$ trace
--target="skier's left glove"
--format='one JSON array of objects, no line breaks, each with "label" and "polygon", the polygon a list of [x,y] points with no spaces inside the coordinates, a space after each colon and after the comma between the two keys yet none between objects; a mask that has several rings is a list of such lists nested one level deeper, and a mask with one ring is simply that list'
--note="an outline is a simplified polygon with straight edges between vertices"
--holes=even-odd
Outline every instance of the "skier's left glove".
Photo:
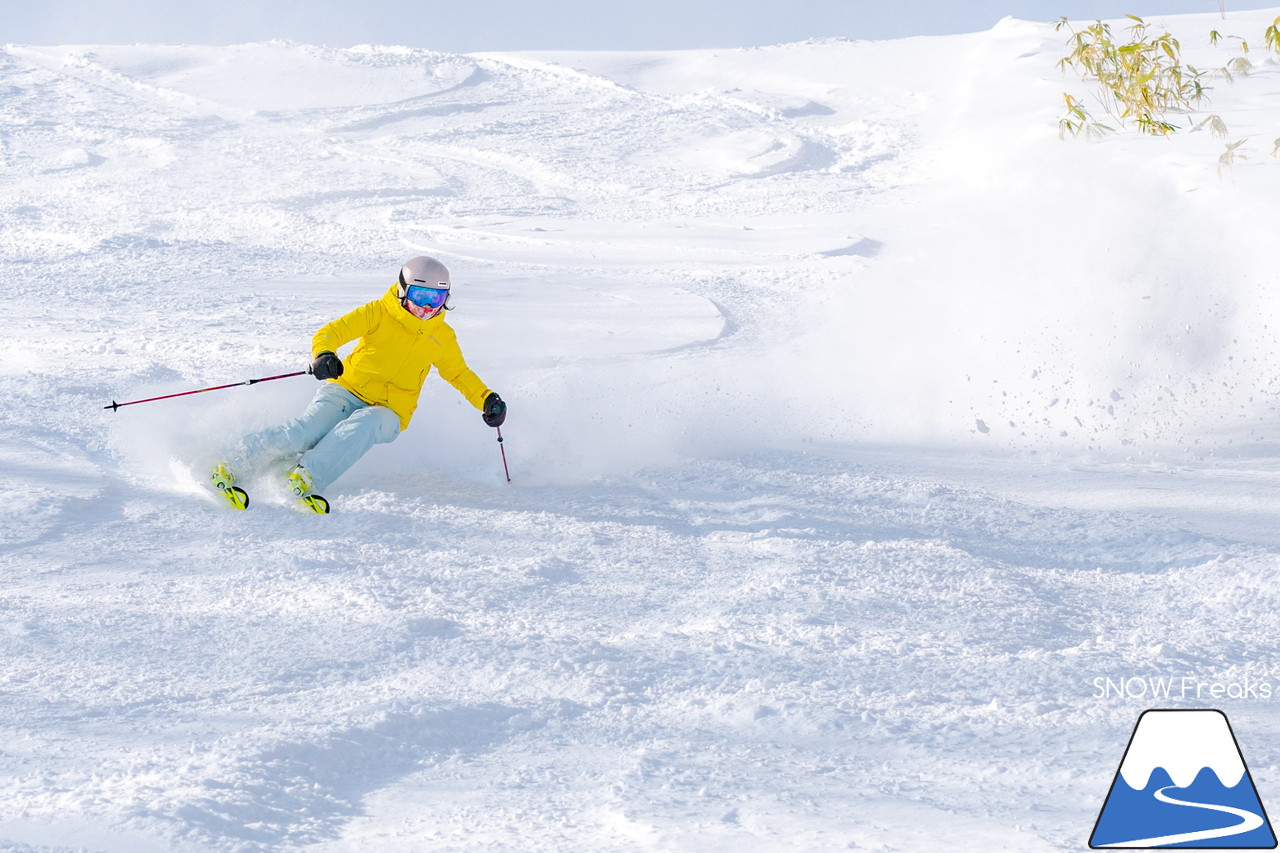
[{"label": "skier's left glove", "polygon": [[484,400],[482,417],[487,426],[496,428],[501,426],[505,420],[507,407],[504,401],[494,392],[490,392]]}]

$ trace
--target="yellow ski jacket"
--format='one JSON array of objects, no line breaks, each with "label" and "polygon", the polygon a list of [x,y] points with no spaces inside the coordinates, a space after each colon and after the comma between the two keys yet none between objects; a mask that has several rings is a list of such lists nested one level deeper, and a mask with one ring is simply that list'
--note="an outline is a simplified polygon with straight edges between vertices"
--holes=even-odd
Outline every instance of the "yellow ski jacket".
[{"label": "yellow ski jacket", "polygon": [[313,337],[312,359],[324,351],[337,352],[339,347],[356,339],[361,341],[343,361],[345,372],[335,382],[367,403],[386,406],[399,415],[401,431],[405,429],[417,407],[422,387],[432,367],[473,405],[480,410],[490,390],[466,364],[452,328],[444,322],[444,310],[427,320],[420,320],[404,309],[397,298],[397,284],[393,285],[380,299],[370,302],[323,326]]}]

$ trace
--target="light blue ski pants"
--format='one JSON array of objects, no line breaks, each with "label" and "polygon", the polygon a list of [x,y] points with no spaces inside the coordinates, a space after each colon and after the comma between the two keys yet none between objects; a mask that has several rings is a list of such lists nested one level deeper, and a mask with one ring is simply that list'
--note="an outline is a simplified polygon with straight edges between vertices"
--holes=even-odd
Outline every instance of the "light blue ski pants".
[{"label": "light blue ski pants", "polygon": [[276,463],[292,464],[295,460],[312,475],[314,491],[323,492],[374,445],[393,441],[400,432],[398,415],[385,406],[368,404],[335,383],[326,382],[300,417],[250,435],[242,441],[242,462],[251,470],[258,470]]}]

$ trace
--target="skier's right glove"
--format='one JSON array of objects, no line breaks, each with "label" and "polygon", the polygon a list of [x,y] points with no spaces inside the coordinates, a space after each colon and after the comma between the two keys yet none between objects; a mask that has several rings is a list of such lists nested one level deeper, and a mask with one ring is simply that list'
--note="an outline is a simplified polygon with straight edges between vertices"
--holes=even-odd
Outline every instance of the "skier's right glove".
[{"label": "skier's right glove", "polygon": [[341,360],[331,351],[320,352],[313,362],[311,368],[312,374],[319,380],[335,379],[341,376],[344,370]]},{"label": "skier's right glove", "polygon": [[484,401],[482,418],[486,425],[496,428],[501,426],[505,419],[507,407],[504,401],[494,392],[489,392]]}]

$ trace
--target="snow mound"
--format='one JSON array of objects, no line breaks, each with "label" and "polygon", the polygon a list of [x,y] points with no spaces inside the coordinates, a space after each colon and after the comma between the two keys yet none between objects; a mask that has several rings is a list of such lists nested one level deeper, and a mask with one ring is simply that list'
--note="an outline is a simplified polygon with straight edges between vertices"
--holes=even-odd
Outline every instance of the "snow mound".
[{"label": "snow mound", "polygon": [[467,83],[478,73],[475,63],[461,56],[398,47],[362,46],[346,49],[334,49],[284,42],[269,42],[220,48],[189,46],[108,46],[23,49],[20,53],[75,74],[86,83],[123,86],[150,96],[212,104],[246,113],[289,113],[400,102],[432,97]]}]

